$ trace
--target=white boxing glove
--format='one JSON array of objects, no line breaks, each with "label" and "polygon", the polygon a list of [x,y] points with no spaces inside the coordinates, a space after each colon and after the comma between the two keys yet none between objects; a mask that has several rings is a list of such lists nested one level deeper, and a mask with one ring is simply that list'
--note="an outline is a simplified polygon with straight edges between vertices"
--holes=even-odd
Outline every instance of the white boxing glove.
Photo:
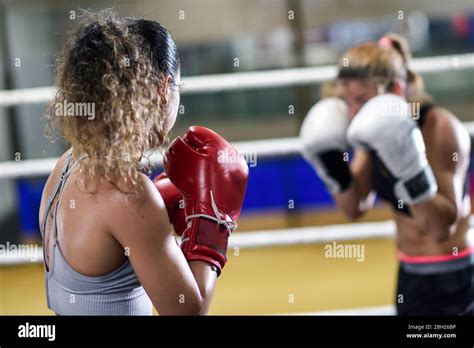
[{"label": "white boxing glove", "polygon": [[349,187],[352,181],[352,177],[349,169],[348,162],[344,160],[344,153],[348,148],[348,144],[346,138],[346,134],[349,123],[347,106],[341,99],[335,98],[328,98],[320,101],[311,108],[302,125],[300,132],[300,137],[302,144],[302,155],[313,167],[331,193],[338,193],[343,191]]},{"label": "white boxing glove", "polygon": [[393,193],[396,198],[407,204],[419,203],[430,199],[437,194],[437,186],[435,178],[426,156],[424,141],[420,130],[412,118],[408,103],[402,98],[393,94],[384,94],[372,98],[364,105],[351,122],[347,133],[348,141],[355,147],[364,147],[373,150],[393,178]]}]

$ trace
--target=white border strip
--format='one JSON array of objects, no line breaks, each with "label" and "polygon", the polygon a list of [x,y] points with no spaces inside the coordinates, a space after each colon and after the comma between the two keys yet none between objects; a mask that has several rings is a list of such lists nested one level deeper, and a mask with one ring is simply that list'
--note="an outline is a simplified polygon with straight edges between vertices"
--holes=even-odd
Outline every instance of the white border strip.
[{"label": "white border strip", "polygon": [[344,309],[325,311],[312,312],[292,313],[280,314],[283,315],[310,316],[392,316],[396,315],[396,307],[393,305],[388,305],[384,306],[368,307],[354,308]]}]

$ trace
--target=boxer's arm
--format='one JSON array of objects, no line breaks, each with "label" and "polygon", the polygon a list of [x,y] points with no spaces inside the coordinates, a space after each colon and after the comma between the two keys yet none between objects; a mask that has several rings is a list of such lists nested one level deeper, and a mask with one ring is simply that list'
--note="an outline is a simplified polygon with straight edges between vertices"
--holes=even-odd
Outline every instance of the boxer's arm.
[{"label": "boxer's arm", "polygon": [[447,239],[455,230],[460,217],[465,216],[464,201],[464,185],[469,164],[470,148],[470,136],[459,122],[445,110],[440,109],[441,115],[437,115],[436,120],[430,129],[429,140],[430,158],[438,186],[438,192],[432,200],[412,205],[413,216],[418,225],[440,241]]},{"label": "boxer's arm", "polygon": [[144,189],[143,195],[139,198],[130,195],[124,198],[120,194],[115,205],[114,224],[112,228],[112,234],[128,253],[129,259],[138,278],[159,314],[164,315],[199,315],[206,314],[209,308],[214,291],[217,274],[213,268],[205,262],[197,261],[188,263],[176,241],[170,232],[172,228],[169,224],[165,204],[151,181],[145,175],[141,178]]},{"label": "boxer's arm", "polygon": [[350,169],[353,179],[351,186],[343,192],[332,194],[336,204],[349,219],[353,220],[359,218],[372,208],[375,200],[375,194],[372,190],[372,158],[370,152],[363,149],[356,149],[354,153],[354,157],[350,165]]}]

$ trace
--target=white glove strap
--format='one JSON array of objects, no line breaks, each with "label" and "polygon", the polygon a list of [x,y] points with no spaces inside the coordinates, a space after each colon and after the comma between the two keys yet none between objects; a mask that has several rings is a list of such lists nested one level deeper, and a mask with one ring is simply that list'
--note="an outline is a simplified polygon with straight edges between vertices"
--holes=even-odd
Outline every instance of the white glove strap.
[{"label": "white glove strap", "polygon": [[190,215],[185,218],[186,222],[194,218],[204,218],[209,219],[218,223],[225,226],[229,234],[230,235],[237,227],[237,223],[233,220],[231,216],[227,215],[226,216],[230,219],[228,220],[224,220],[222,219],[214,199],[213,196],[212,190],[210,191],[211,201],[211,205],[215,216],[213,216],[206,214],[196,214]]}]

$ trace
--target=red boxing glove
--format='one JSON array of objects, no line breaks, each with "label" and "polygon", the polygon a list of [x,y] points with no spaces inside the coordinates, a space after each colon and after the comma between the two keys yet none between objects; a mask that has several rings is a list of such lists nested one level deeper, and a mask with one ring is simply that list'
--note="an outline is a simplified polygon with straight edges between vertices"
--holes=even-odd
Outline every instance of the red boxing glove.
[{"label": "red boxing glove", "polygon": [[153,183],[160,193],[165,203],[168,214],[169,219],[174,228],[175,233],[180,237],[186,227],[185,215],[184,210],[184,205],[182,205],[182,196],[180,192],[171,182],[167,175],[163,172],[154,179],[153,178]]},{"label": "red boxing glove", "polygon": [[237,227],[237,222],[245,195],[248,178],[248,167],[243,157],[223,138],[211,130],[204,127],[194,126],[189,128],[184,136],[176,138],[170,145],[164,156],[164,168],[170,180],[183,195],[187,227],[183,233],[181,247],[185,256],[188,261],[199,260],[207,262],[216,267],[219,275],[227,260],[226,255],[229,234]]}]

